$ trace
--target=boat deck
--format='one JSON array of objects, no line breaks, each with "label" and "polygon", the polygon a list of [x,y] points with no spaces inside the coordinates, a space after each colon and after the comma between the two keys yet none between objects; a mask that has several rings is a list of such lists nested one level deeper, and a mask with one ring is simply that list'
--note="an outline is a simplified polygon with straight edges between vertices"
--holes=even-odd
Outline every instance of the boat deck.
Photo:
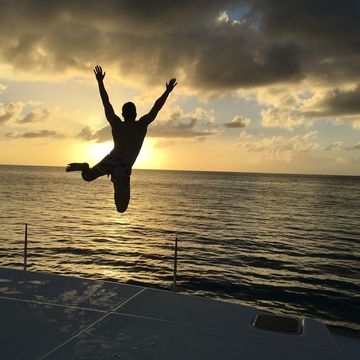
[{"label": "boat deck", "polygon": [[319,321],[305,318],[303,322],[303,333],[294,335],[256,329],[251,325],[259,312],[254,308],[165,291],[104,281],[90,280],[72,277],[10,269],[0,268],[1,359],[11,360],[20,359],[33,360],[52,359],[103,359],[207,359],[289,359],[293,360],[313,359],[322,360],[348,359],[344,355],[326,326]]}]

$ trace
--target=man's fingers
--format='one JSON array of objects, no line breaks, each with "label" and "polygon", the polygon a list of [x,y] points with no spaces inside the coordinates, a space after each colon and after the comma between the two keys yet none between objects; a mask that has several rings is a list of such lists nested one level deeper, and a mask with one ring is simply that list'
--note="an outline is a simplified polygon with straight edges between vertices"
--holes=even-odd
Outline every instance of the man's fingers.
[{"label": "man's fingers", "polygon": [[168,88],[169,87],[173,88],[177,85],[176,78],[171,78],[169,82],[169,83],[166,84]]},{"label": "man's fingers", "polygon": [[93,70],[95,75],[97,76],[102,75],[103,78],[105,75],[105,71],[103,74],[102,67],[98,65],[96,65]]}]

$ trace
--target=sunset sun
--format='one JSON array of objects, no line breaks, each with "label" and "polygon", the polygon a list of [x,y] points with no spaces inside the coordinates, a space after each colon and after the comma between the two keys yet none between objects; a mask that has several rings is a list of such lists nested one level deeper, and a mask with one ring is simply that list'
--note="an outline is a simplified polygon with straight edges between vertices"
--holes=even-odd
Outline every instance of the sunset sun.
[{"label": "sunset sun", "polygon": [[[152,169],[157,168],[161,165],[163,156],[159,152],[154,149],[154,145],[152,141],[145,141],[140,152],[135,164],[135,168],[142,169]],[[110,153],[113,148],[113,143],[110,141],[103,143],[96,143],[89,145],[88,149],[84,150],[84,158],[88,158],[90,164],[94,165],[103,159],[107,155]]]},{"label": "sunset sun", "polygon": [[101,143],[95,143],[90,146],[89,153],[88,155],[90,159],[90,162],[95,164],[105,157],[108,153],[109,154],[113,147],[113,145],[111,141],[107,141],[109,142]]}]

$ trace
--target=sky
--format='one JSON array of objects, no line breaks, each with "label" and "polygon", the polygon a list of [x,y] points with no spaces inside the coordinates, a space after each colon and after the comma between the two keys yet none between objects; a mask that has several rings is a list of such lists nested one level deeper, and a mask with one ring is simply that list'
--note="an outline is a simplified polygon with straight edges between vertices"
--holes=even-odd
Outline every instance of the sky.
[{"label": "sky", "polygon": [[64,166],[70,162],[88,162],[92,165],[101,160],[112,148],[111,131],[105,117],[92,67],[98,64],[107,72],[104,81],[116,114],[120,116],[122,103],[134,101],[139,116],[147,113],[164,90],[166,82],[174,76],[179,82],[154,122],[150,126],[135,168],[219,171],[360,175],[360,2],[356,0],[288,0],[184,0],[180,1],[154,0],[143,1],[123,0],[84,1],[76,0],[0,0],[0,164],[11,164]]}]

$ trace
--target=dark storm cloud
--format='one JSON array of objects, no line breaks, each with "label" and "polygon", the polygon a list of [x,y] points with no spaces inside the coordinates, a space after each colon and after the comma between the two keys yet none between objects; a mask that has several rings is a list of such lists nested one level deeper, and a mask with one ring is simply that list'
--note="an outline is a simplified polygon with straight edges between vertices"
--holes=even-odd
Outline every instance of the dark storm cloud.
[{"label": "dark storm cloud", "polygon": [[[3,0],[0,19],[2,47],[1,54],[2,59],[18,68],[29,70],[43,70],[60,72],[67,68],[83,69],[98,62],[116,64],[121,71],[139,73],[150,80],[162,73],[172,74],[181,69],[185,71],[193,85],[201,88],[222,89],[255,86],[284,81],[296,81],[313,72],[326,73],[329,67],[326,60],[331,61],[332,67],[344,75],[351,70],[345,64],[359,68],[359,60],[355,56],[359,48],[359,6],[357,1],[307,1],[301,0],[288,2],[278,1],[220,1],[216,0],[152,1],[89,1],[85,3],[81,1]],[[227,11],[230,19],[215,22],[221,11]],[[309,56],[312,66],[305,60]],[[236,15],[240,10],[242,17]]]},{"label": "dark storm cloud", "polygon": [[320,100],[314,105],[314,110],[310,111],[304,112],[304,115],[311,117],[332,116],[349,115],[360,114],[360,83],[355,89],[351,90],[343,90],[337,89],[330,91]]},{"label": "dark storm cloud", "polygon": [[70,68],[79,70],[88,68],[96,63],[115,64],[122,73],[130,73],[147,77],[157,77],[159,73],[173,74],[179,67],[190,65],[197,49],[206,39],[202,34],[221,9],[237,1],[220,1],[208,0],[175,2],[171,1],[117,1],[113,0],[84,2],[79,0],[66,1],[18,0],[3,0],[1,4],[0,25],[0,38],[3,44],[1,52],[2,59],[19,69],[31,71],[36,70],[57,73]]},{"label": "dark storm cloud", "polygon": [[[63,0],[1,0],[0,25],[0,61],[11,65],[16,69],[35,74],[61,75],[72,69],[81,74],[97,63],[116,68],[124,81],[131,82],[137,79],[153,84],[173,75],[182,74],[185,85],[199,91],[211,93],[266,86],[278,83],[296,83],[306,78],[334,87],[358,78],[360,73],[360,2],[356,0],[295,0],[291,1],[269,0],[211,0],[153,1],[113,0],[97,1]],[[343,113],[350,111],[347,106],[358,113],[357,107],[344,101],[333,106]]]},{"label": "dark storm cloud", "polygon": [[350,78],[354,73],[359,74],[360,64],[358,55],[360,48],[360,2],[356,0],[343,1],[339,0],[298,0],[294,1],[266,0],[255,0],[253,11],[258,13],[261,17],[260,28],[263,34],[270,39],[285,37],[292,39],[303,49],[306,56],[304,60],[304,70],[309,73],[315,73],[319,77],[333,78],[335,75]]},{"label": "dark storm cloud", "polygon": [[45,130],[30,131],[28,132],[9,132],[4,134],[5,137],[10,138],[16,139],[19,138],[31,139],[38,138],[55,138],[59,139],[64,137],[64,135],[56,131],[43,129]]},{"label": "dark storm cloud", "polygon": [[318,46],[323,52],[324,49],[331,50],[334,56],[338,50],[343,53],[355,55],[355,51],[359,50],[360,40],[356,35],[359,34],[360,28],[359,18],[360,12],[360,3],[356,0],[350,0],[346,1],[338,0],[299,0],[294,1],[268,0],[255,0],[253,11],[259,13],[261,17],[261,28],[263,32],[269,36],[286,36],[308,44]]}]

